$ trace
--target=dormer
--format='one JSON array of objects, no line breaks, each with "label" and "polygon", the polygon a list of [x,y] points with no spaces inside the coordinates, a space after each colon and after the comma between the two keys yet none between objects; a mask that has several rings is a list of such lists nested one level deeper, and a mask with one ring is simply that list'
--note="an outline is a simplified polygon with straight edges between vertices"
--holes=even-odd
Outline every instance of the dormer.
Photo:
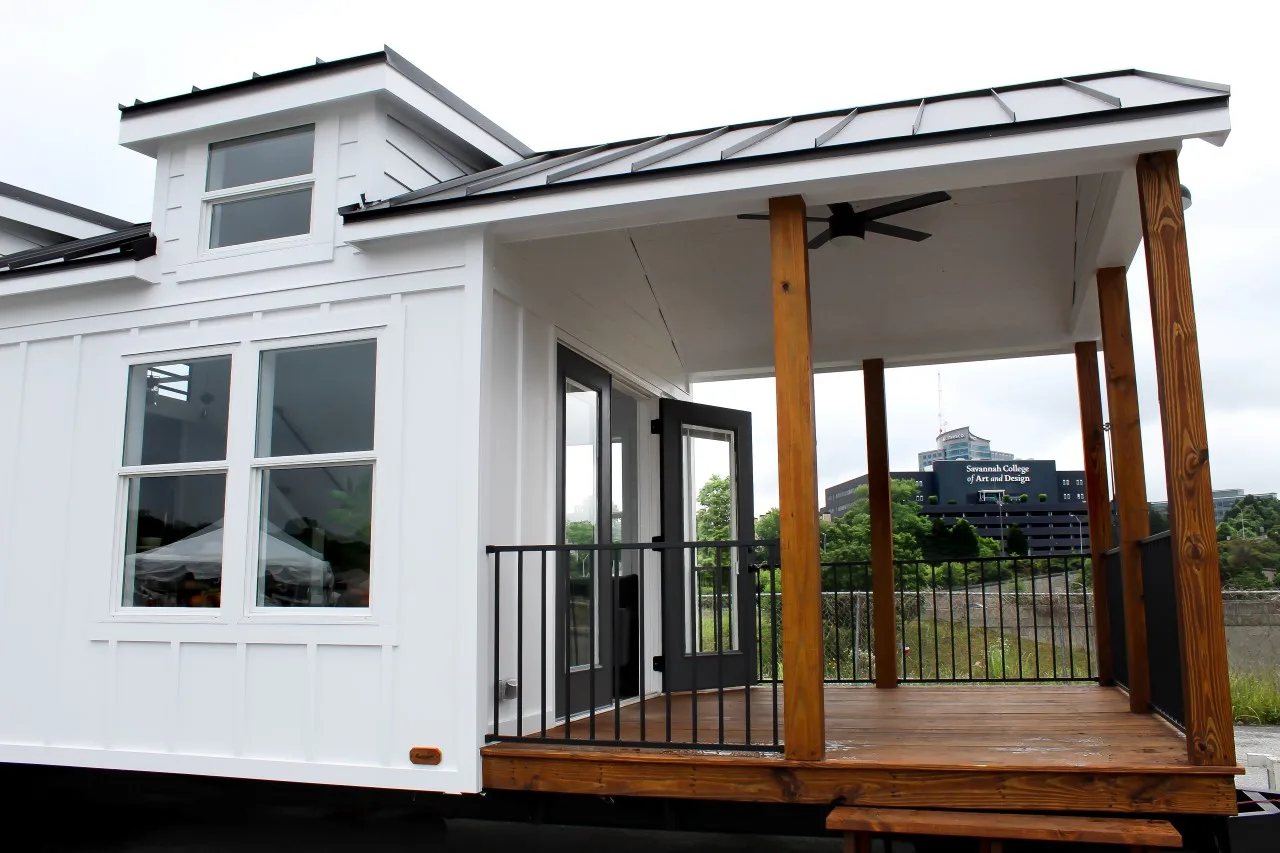
[{"label": "dormer", "polygon": [[153,228],[158,239],[161,273],[182,282],[332,259],[337,243],[338,207],[388,197],[522,159],[532,152],[508,133],[389,48],[376,53],[303,67],[164,99],[121,107],[120,144],[157,159]]}]

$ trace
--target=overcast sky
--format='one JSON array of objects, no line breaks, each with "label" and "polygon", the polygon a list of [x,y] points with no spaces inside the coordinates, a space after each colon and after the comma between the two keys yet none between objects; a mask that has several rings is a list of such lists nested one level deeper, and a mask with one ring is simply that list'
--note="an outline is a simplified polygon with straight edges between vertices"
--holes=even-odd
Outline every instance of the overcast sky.
[{"label": "overcast sky", "polygon": [[[0,77],[5,116],[0,134],[0,179],[138,222],[149,219],[154,161],[116,146],[118,103],[148,100],[306,64],[368,52],[388,44],[536,150],[570,146],[1077,74],[1134,67],[1232,85],[1233,132],[1224,149],[1191,141],[1181,157],[1183,179],[1195,196],[1188,223],[1215,487],[1280,490],[1280,329],[1280,290],[1274,257],[1280,240],[1274,197],[1280,177],[1273,26],[1262,20],[1267,3],[938,3],[750,2],[537,3],[337,2],[223,2],[195,5],[141,0],[120,4],[66,1],[4,5]],[[941,367],[943,412],[949,427],[970,426],[1000,449],[1077,468],[1081,462],[1073,360],[1061,357]],[[865,472],[860,373],[821,375],[816,382],[820,487]],[[891,464],[913,470],[917,451],[931,447],[938,429],[937,370],[893,369],[888,375]],[[754,411],[758,512],[776,503],[775,414],[770,380],[698,386],[697,399]],[[1140,257],[1129,271],[1150,497],[1165,494],[1145,274]]]}]

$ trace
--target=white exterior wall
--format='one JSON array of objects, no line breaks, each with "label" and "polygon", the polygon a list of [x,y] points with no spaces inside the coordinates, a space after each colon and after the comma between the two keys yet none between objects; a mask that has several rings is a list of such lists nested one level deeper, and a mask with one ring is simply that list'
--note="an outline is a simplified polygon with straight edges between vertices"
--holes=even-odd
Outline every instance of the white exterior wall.
[{"label": "white exterior wall", "polygon": [[[613,327],[618,333],[610,340],[602,320],[556,291],[524,257],[491,242],[486,245],[485,289],[490,292],[486,309],[484,432],[481,462],[481,545],[540,545],[557,544],[557,472],[560,456],[555,425],[561,392],[557,385],[557,348],[562,343],[606,368],[618,380],[643,397],[638,404],[641,427],[638,431],[639,540],[646,541],[660,533],[659,498],[659,445],[646,423],[657,416],[659,396],[686,396],[659,373],[660,360],[640,361],[631,354],[632,329]],[[548,555],[546,576],[537,554],[526,553],[524,567],[524,620],[523,667],[517,664],[518,567],[516,554],[508,553],[501,560],[499,680],[518,678],[523,702],[501,701],[498,711],[502,733],[514,733],[518,707],[523,709],[523,733],[541,730],[544,699],[540,675],[543,607],[548,617],[546,691],[555,694],[555,555]],[[493,719],[494,664],[493,597],[494,557],[482,554],[480,602],[480,716],[485,732]],[[652,656],[661,654],[659,554],[645,553],[645,690],[659,690],[661,681],[650,665]],[[538,586],[541,582],[549,583],[545,605]],[[546,708],[551,723],[554,694]]]},{"label": "white exterior wall", "polygon": [[[0,297],[0,525],[0,760],[458,792],[479,790],[479,667],[479,484],[484,242],[462,233],[429,237],[372,255],[343,244],[335,211],[381,172],[385,134],[372,97],[269,122],[274,127],[316,122],[315,199],[312,234],[294,241],[214,253],[201,252],[204,153],[209,142],[270,129],[254,122],[160,145],[154,218],[160,254],[136,265],[147,284],[83,286]],[[306,608],[253,613],[249,543],[255,528],[249,484],[259,350],[335,339],[378,340],[371,597],[368,611]],[[158,615],[120,606],[124,512],[120,471],[129,365],[212,352],[233,354],[221,608]],[[433,768],[408,763],[414,746],[439,747],[444,761]]]}]

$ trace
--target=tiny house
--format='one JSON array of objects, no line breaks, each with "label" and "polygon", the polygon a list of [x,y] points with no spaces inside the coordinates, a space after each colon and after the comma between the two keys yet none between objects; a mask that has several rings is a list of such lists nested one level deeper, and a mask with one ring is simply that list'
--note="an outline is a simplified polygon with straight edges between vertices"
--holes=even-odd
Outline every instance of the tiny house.
[{"label": "tiny house", "polygon": [[[1194,815],[1234,814],[1234,759],[1201,386],[1177,154],[1186,140],[1223,144],[1229,132],[1228,87],[1136,70],[1103,73],[536,153],[390,49],[121,108],[120,144],[156,160],[152,222],[91,224],[0,255],[0,540],[8,595],[0,604],[0,761],[459,793],[491,790],[747,801]],[[1031,568],[1029,613],[1086,620],[1067,629],[1071,667],[969,663],[942,668],[937,613],[1004,614],[1000,576],[926,587],[894,563],[883,374],[895,366],[1074,353],[1090,514],[1106,515],[1111,498],[1103,422],[1109,420],[1120,536],[1095,535],[1088,563]],[[868,448],[872,554],[866,566],[824,567],[819,556],[813,372],[863,370]],[[1145,247],[1171,504],[1169,535],[1149,538],[1125,270]],[[778,538],[756,538],[751,414],[690,401],[691,382],[770,375],[777,382]],[[925,644],[920,613],[931,599],[934,639]]]}]

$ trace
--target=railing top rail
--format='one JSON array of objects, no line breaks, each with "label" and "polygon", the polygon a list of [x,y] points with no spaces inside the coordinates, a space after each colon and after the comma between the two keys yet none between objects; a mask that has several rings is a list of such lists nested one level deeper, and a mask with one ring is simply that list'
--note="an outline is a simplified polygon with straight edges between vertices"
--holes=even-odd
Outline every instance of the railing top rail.
[{"label": "railing top rail", "polygon": [[1144,538],[1139,540],[1139,545],[1153,544],[1159,541],[1165,540],[1171,538],[1171,531],[1164,531]]},{"label": "railing top rail", "polygon": [[727,540],[680,542],[612,543],[580,544],[506,545],[486,545],[486,554],[519,552],[546,552],[550,553],[567,552],[636,550],[665,550],[699,548],[739,548],[774,547],[778,545],[778,540]]},{"label": "railing top rail", "polygon": [[1104,552],[1104,556],[1120,555],[1120,547],[1116,546]]}]

